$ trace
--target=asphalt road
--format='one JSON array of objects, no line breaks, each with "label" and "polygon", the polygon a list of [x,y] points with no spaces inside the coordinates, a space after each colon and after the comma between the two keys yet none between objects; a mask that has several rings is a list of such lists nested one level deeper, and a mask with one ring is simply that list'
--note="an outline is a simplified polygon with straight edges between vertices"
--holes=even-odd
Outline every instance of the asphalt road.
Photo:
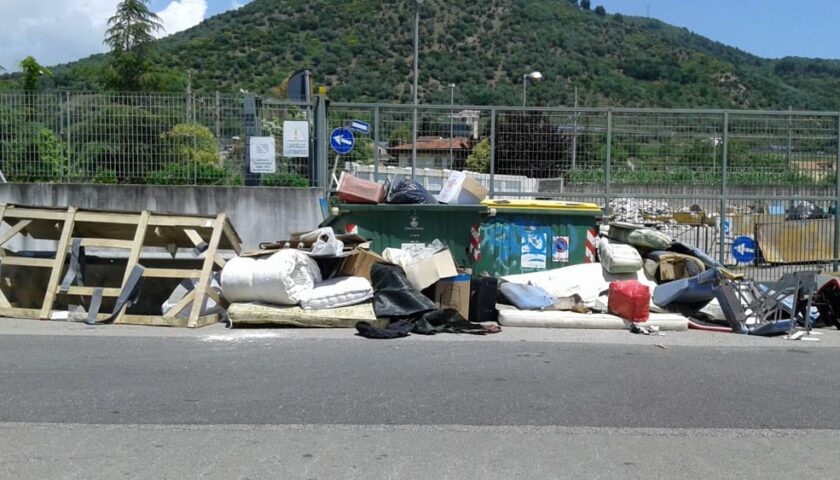
[{"label": "asphalt road", "polygon": [[376,341],[332,334],[297,336],[259,330],[185,334],[123,335],[77,335],[3,334],[0,328],[0,478],[498,478],[624,478],[720,477],[787,478],[794,474],[833,479],[840,464],[835,453],[840,438],[839,349],[831,345],[762,339],[766,344],[692,345],[699,332],[640,338],[621,331],[604,336],[628,342],[534,341],[534,336],[503,342],[497,337],[442,337]]}]

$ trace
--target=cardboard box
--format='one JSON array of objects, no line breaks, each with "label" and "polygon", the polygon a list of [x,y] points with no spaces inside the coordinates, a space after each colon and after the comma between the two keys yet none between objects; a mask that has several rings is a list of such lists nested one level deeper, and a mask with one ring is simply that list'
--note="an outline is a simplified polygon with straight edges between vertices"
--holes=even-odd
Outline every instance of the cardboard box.
[{"label": "cardboard box", "polygon": [[355,253],[349,256],[343,260],[339,273],[340,276],[354,276],[363,277],[371,281],[370,275],[372,266],[376,263],[390,263],[382,257],[374,252],[364,249],[357,249]]},{"label": "cardboard box", "polygon": [[338,196],[341,201],[345,203],[377,204],[382,202],[385,197],[385,189],[383,184],[358,178],[346,172],[342,172],[339,182],[338,189]]},{"label": "cardboard box", "polygon": [[444,278],[438,281],[435,285],[434,300],[442,309],[449,308],[453,309],[459,312],[465,319],[469,319],[470,307],[470,287],[471,275],[462,273],[454,277]]},{"label": "cardboard box", "polygon": [[479,204],[487,196],[488,190],[481,184],[463,172],[453,170],[437,197],[439,202],[450,204]]},{"label": "cardboard box", "polygon": [[405,267],[406,276],[410,284],[419,291],[421,291],[434,284],[442,278],[454,277],[458,275],[455,263],[450,251],[446,248],[439,251],[433,255],[418,262]]}]

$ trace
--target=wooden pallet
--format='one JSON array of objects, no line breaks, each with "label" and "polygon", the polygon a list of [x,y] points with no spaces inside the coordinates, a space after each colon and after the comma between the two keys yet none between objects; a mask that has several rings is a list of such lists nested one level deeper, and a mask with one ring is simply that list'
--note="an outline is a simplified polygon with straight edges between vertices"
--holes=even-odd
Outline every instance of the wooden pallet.
[{"label": "wooden pallet", "polygon": [[[173,254],[180,248],[195,249],[202,261],[202,269],[156,268],[144,268],[141,278],[199,279],[196,287],[172,309],[163,316],[127,314],[124,306],[118,313],[113,323],[197,327],[218,321],[218,314],[200,316],[206,295],[221,304],[223,299],[209,286],[213,271],[223,268],[225,261],[220,254],[220,250],[233,250],[237,255],[240,251],[241,240],[224,213],[214,217],[155,213],[149,211],[133,212],[82,210],[72,207],[65,209],[0,204],[0,225],[6,223],[10,228],[0,234],[0,262],[3,266],[14,265],[37,269],[49,269],[50,273],[42,306],[38,308],[18,308],[11,304],[5,294],[0,289],[0,316],[11,317],[50,319],[58,294],[92,297],[96,288],[101,288],[103,297],[117,298],[126,286],[132,271],[140,264],[141,254],[149,248],[163,248]],[[78,239],[82,247],[118,249],[128,250],[128,259],[120,288],[72,285],[62,290],[60,283],[70,247]],[[35,239],[58,241],[54,258],[34,258],[16,255],[4,246],[18,235],[28,235]],[[191,302],[193,307],[187,320],[178,316]],[[108,318],[110,314],[100,313],[98,319]]]}]

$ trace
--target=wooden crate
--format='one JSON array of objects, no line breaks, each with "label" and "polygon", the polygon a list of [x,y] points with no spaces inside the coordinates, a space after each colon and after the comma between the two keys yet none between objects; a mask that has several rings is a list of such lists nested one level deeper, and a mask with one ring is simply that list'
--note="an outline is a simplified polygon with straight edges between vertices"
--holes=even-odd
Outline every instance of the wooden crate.
[{"label": "wooden crate", "polygon": [[[180,249],[192,249],[202,260],[202,269],[164,268],[143,268],[142,278],[198,279],[196,287],[165,315],[127,315],[125,305],[115,314],[114,323],[198,327],[218,321],[218,314],[200,316],[206,295],[221,305],[222,299],[210,286],[210,276],[226,264],[219,251],[230,250],[238,254],[240,250],[241,240],[225,214],[206,216],[154,213],[149,211],[131,212],[49,208],[0,204],[0,224],[7,223],[9,228],[0,234],[0,263],[4,266],[20,266],[29,269],[45,269],[50,272],[40,308],[20,308],[10,303],[5,293],[0,289],[0,316],[50,319],[58,294],[92,297],[97,289],[101,289],[102,297],[117,298],[126,287],[133,269],[141,266],[141,255],[150,248],[163,248],[173,255]],[[120,288],[97,286],[60,285],[69,251],[75,240],[82,247],[128,250],[128,258]],[[18,255],[8,250],[5,245],[18,235],[28,235],[35,239],[57,241],[54,258],[36,258]],[[187,320],[178,316],[192,301],[192,308]],[[96,317],[101,320],[111,317],[109,313],[101,313]]]}]

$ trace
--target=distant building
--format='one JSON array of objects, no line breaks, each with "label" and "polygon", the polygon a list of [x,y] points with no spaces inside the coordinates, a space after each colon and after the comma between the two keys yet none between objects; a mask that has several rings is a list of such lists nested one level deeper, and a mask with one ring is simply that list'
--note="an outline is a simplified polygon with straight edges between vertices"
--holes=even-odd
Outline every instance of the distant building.
[{"label": "distant building", "polygon": [[[417,138],[417,157],[416,168],[425,168],[463,169],[467,157],[472,150],[473,142],[470,137],[453,137],[455,138],[423,136]],[[392,158],[391,163],[401,167],[411,166],[413,146],[411,142],[390,147],[386,150]]]}]

